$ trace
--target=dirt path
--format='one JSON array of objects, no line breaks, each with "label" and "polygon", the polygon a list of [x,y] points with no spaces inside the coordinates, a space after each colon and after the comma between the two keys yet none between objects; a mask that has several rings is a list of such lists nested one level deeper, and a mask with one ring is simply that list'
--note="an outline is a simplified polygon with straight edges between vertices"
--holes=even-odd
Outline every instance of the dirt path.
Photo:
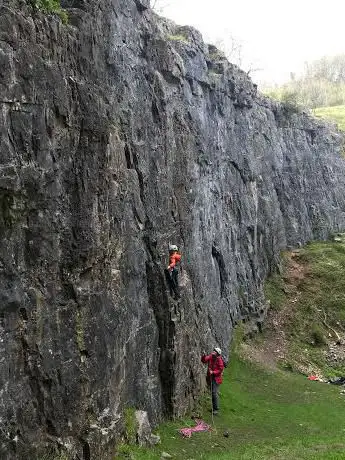
[{"label": "dirt path", "polygon": [[263,336],[259,337],[252,343],[247,342],[243,344],[243,352],[249,359],[262,364],[270,368],[276,368],[279,361],[285,360],[288,347],[288,342],[286,338],[286,331],[289,323],[293,317],[298,304],[300,294],[298,287],[301,282],[308,273],[308,267],[298,262],[297,257],[299,251],[295,251],[288,254],[286,262],[287,266],[286,272],[283,278],[285,283],[284,290],[286,296],[286,300],[281,308],[277,311],[272,305],[269,310],[263,326]]}]

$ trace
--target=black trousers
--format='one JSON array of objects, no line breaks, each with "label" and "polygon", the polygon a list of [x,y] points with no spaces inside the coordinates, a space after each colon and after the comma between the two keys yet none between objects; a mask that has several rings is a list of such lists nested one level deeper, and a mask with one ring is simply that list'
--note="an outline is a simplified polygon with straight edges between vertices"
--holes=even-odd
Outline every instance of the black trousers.
[{"label": "black trousers", "polygon": [[219,409],[219,393],[218,395],[219,389],[219,385],[215,380],[213,377],[211,383],[212,399],[212,403],[213,411],[218,411]]},{"label": "black trousers", "polygon": [[171,296],[179,297],[180,296],[178,280],[178,271],[176,268],[172,268],[174,269],[170,271],[166,269],[166,276],[170,291]]}]

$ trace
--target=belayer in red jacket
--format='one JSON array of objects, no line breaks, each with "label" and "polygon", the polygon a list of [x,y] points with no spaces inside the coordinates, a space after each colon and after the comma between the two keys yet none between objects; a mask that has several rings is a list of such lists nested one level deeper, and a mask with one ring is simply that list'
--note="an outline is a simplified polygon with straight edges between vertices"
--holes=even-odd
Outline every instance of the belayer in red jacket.
[{"label": "belayer in red jacket", "polygon": [[173,296],[175,293],[175,299],[178,299],[180,296],[178,280],[178,267],[181,261],[181,255],[178,251],[178,247],[175,245],[169,245],[169,265],[167,268],[167,277],[171,295]]},{"label": "belayer in red jacket", "polygon": [[211,354],[207,355],[204,354],[201,358],[201,361],[208,364],[207,381],[211,388],[212,398],[212,408],[213,414],[217,415],[219,408],[219,398],[218,394],[219,386],[222,382],[222,375],[224,368],[224,364],[223,359],[221,355],[221,348],[216,347]]}]

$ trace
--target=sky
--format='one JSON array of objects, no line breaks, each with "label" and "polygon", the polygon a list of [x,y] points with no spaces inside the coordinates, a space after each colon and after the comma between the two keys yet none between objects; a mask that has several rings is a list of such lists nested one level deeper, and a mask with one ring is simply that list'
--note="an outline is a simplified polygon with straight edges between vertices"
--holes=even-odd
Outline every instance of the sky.
[{"label": "sky", "polygon": [[331,56],[345,52],[345,0],[225,0],[156,0],[156,5],[160,13],[181,25],[191,25],[197,28],[203,35],[205,42],[216,44],[221,43],[223,47],[229,49],[232,42],[241,45],[242,53],[242,68],[247,71],[251,69],[261,69],[251,72],[251,77],[259,83],[282,83],[288,80],[291,72],[298,73],[303,70],[304,62],[314,60],[326,55]]}]

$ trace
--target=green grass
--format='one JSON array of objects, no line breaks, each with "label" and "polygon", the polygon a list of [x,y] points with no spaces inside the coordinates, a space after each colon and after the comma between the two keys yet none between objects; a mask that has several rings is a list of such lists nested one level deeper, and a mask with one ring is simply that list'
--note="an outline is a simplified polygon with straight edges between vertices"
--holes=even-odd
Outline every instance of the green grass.
[{"label": "green grass", "polygon": [[[293,260],[306,270],[305,278],[295,281],[289,279],[288,266],[285,271],[281,277],[278,273],[267,280],[265,287],[265,295],[270,301],[273,309],[279,310],[286,304],[295,312],[286,319],[285,331],[287,335],[288,347],[285,359],[282,363],[283,367],[296,371],[320,372],[327,378],[345,374],[345,360],[340,358],[336,361],[331,363],[326,359],[328,345],[337,341],[336,331],[342,339],[345,335],[345,245],[340,235],[338,242],[314,242],[299,251]],[[290,303],[297,296],[297,304]],[[268,330],[260,340],[264,340]],[[293,282],[295,289],[290,289]]]},{"label": "green grass", "polygon": [[[323,370],[325,376],[329,377],[345,373],[345,362],[339,361],[331,365],[326,362],[325,356],[326,342],[336,340],[336,336],[329,326],[342,336],[345,325],[345,245],[341,242],[316,242],[305,247],[296,259],[301,263],[307,264],[309,273],[299,285],[300,296],[296,313],[288,329],[291,345],[290,350],[292,355],[299,357],[304,356],[307,362],[314,363]],[[326,317],[326,325],[324,322]]]},{"label": "green grass", "polygon": [[[160,459],[162,452],[167,452],[175,459],[241,460],[280,459],[284,460],[307,459],[345,459],[345,397],[339,394],[339,388],[318,382],[309,382],[305,377],[282,371],[270,372],[253,364],[244,362],[235,357],[226,371],[220,397],[221,413],[215,420],[215,425],[212,433],[196,433],[189,439],[185,439],[179,434],[178,429],[189,425],[193,425],[193,421],[189,419],[167,423],[160,426],[158,430],[163,443],[151,449],[125,448],[126,454],[115,457],[149,460]],[[212,424],[211,416],[207,409],[210,405],[209,397],[205,397],[202,403],[204,420]],[[229,438],[222,436],[225,430],[229,431]]]},{"label": "green grass", "polygon": [[128,445],[129,444],[135,444],[136,440],[137,422],[136,423],[135,413],[135,409],[130,407],[125,410],[125,437]]},{"label": "green grass", "polygon": [[177,34],[179,35],[168,35],[167,38],[172,41],[179,41],[187,43],[188,42],[188,38],[185,36],[181,34]]},{"label": "green grass", "polygon": [[271,276],[266,282],[264,286],[264,292],[266,299],[268,299],[270,303],[270,307],[276,310],[280,310],[282,306],[286,301],[286,295],[284,291],[285,286],[284,282],[281,277],[277,272]]},{"label": "green grass", "polygon": [[299,285],[301,293],[301,297],[299,301],[299,308],[297,309],[296,322],[300,324],[302,330],[309,329],[305,323],[310,324],[311,314],[317,323],[324,319],[323,311],[327,316],[327,322],[332,326],[336,328],[339,321],[345,324],[345,247],[344,243],[326,242],[311,243],[299,253],[297,260],[302,263],[308,264],[309,273]]},{"label": "green grass", "polygon": [[324,118],[333,121],[337,124],[338,128],[345,131],[345,105],[338,105],[340,106],[326,107],[322,107],[314,109],[313,110],[314,115],[320,118]]},{"label": "green grass", "polygon": [[[151,449],[146,449],[133,446],[122,446],[116,458],[125,458],[149,460],[159,460],[163,451],[169,453],[173,459],[193,460],[290,460],[317,459],[332,460],[345,458],[345,395],[340,394],[340,387],[307,380],[306,376],[281,369],[272,370],[244,360],[240,355],[243,330],[239,328],[235,336],[231,362],[225,371],[220,393],[220,415],[216,418],[212,432],[194,434],[191,439],[185,439],[178,433],[180,428],[194,425],[193,419],[187,419],[164,423],[156,429],[161,438],[161,444]],[[331,365],[326,359],[327,342],[335,338],[329,337],[330,329],[322,323],[326,313],[327,324],[341,333],[345,327],[345,235],[337,235],[339,241],[312,243],[294,253],[294,258],[284,255],[280,274],[273,275],[265,285],[265,294],[270,299],[274,314],[286,313],[286,306],[293,308],[292,313],[286,316],[286,335],[288,342],[288,361],[285,368],[298,369],[297,363],[308,362],[322,370],[325,376],[345,375],[345,365],[340,362]],[[212,425],[211,415],[208,410],[211,404],[209,394],[201,398],[198,410],[205,421]],[[265,339],[265,332],[252,341],[252,346]],[[229,437],[222,436],[225,431],[229,431]],[[299,302],[289,303],[297,297]]]}]

